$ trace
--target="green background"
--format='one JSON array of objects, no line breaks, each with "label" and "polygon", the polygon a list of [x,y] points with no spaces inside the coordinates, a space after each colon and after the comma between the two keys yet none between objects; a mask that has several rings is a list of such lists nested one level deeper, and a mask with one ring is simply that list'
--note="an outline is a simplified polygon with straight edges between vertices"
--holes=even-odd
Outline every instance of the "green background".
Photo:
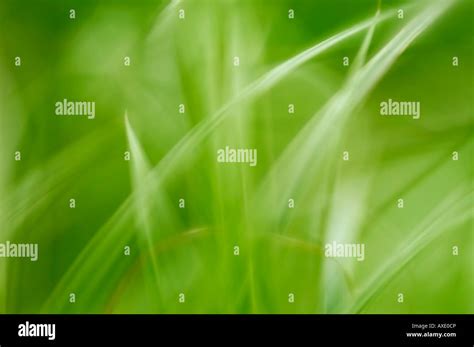
[{"label": "green background", "polygon": [[[0,5],[0,241],[39,243],[39,260],[0,258],[0,313],[474,313],[473,198],[473,1],[280,0],[108,1],[1,0]],[[365,243],[365,261],[324,257],[324,243],[333,241]],[[56,116],[54,104],[62,99],[96,101],[96,118]],[[216,163],[216,150],[226,146],[258,149],[258,165]],[[388,99],[421,102],[421,118],[380,116],[379,103]],[[22,161],[14,161],[14,151],[21,151]],[[350,161],[342,161],[343,150],[350,153]],[[21,56],[22,66],[14,66],[14,57]],[[70,198],[76,199],[76,209],[68,208]],[[350,67],[341,64],[344,56],[350,57]],[[185,20],[178,19],[178,10],[185,9]],[[295,19],[288,19],[288,9],[295,9]],[[295,104],[295,114],[288,114],[288,104]],[[76,293],[76,303],[69,303],[69,293]],[[69,19],[70,8],[76,9],[76,19]],[[398,198],[404,198],[404,209],[397,208]],[[451,160],[453,150],[459,152],[459,161]],[[404,19],[397,18],[397,9],[404,9]],[[233,57],[240,57],[240,67],[233,66]],[[459,66],[452,66],[452,56],[459,57]],[[131,161],[124,160],[124,151],[131,151]],[[452,246],[459,246],[459,256],[452,255]],[[131,58],[131,66],[124,66],[124,56]],[[178,113],[179,104],[185,104],[186,113]],[[288,208],[288,199],[295,199],[295,208]],[[398,293],[404,293],[404,303],[397,302]],[[123,255],[125,245],[131,248],[130,256]],[[288,302],[289,292],[295,295],[295,303]],[[185,303],[178,302],[179,293],[185,294]],[[185,198],[185,209],[177,206]],[[241,254],[233,255],[236,244]]]}]

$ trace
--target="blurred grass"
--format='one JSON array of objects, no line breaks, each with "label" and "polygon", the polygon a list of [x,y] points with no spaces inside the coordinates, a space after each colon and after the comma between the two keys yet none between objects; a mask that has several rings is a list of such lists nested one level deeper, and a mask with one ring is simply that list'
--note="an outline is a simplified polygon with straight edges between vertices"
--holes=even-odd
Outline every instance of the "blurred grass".
[{"label": "blurred grass", "polygon": [[[39,242],[40,256],[36,263],[21,259],[0,259],[0,312],[99,313],[474,313],[474,267],[472,195],[473,105],[472,1],[416,1],[281,0],[175,1],[5,1],[0,4],[0,155],[0,241]],[[379,102],[388,98],[421,101],[421,120],[380,117]],[[96,101],[96,120],[55,117],[54,103],[61,99]],[[324,244],[335,239],[366,244],[366,261],[324,258]],[[226,146],[258,149],[258,166],[222,165],[216,163],[215,150]],[[341,161],[343,150],[350,150],[350,162]],[[403,196],[406,208],[397,210],[396,201]],[[14,162],[12,153],[22,151],[22,161]],[[69,8],[76,8],[76,20],[68,19]],[[342,66],[343,56],[351,57],[351,67]],[[406,10],[404,20],[396,18],[398,8]],[[14,56],[22,57],[22,67],[14,67]],[[460,66],[452,67],[452,56],[460,56]],[[178,9],[185,9],[186,20],[178,20]],[[459,151],[460,161],[451,161],[451,152]],[[288,21],[288,8],[295,9],[295,19]],[[69,198],[76,198],[77,208],[69,209]],[[129,68],[122,65],[125,55],[132,59]],[[289,103],[295,104],[295,115],[288,115]],[[406,296],[403,305],[396,301],[399,292]],[[240,67],[232,66],[234,56],[240,56]],[[451,255],[454,244],[461,248],[458,256]],[[69,293],[76,293],[76,304],[69,303]],[[131,161],[123,160],[124,151],[131,151]],[[124,256],[124,246],[131,246],[131,256]],[[295,199],[295,209],[288,209],[289,198]],[[178,302],[180,292],[186,295],[186,303]],[[295,295],[295,303],[288,303],[289,292]],[[235,245],[240,246],[240,256],[233,255]],[[179,104],[184,104],[187,112],[179,114]],[[179,208],[179,199],[185,199],[185,208]]]}]

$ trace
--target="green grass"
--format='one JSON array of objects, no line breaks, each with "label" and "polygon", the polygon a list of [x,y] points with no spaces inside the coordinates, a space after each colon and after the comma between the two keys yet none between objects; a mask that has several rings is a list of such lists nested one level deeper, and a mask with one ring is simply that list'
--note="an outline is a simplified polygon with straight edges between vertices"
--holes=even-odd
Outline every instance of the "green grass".
[{"label": "green grass", "polygon": [[[101,1],[5,0],[0,7],[0,241],[39,243],[39,260],[0,258],[0,313],[474,313],[473,174],[473,3],[466,0],[380,1],[372,0],[263,0]],[[63,99],[96,101],[96,119],[55,116],[54,103]],[[258,165],[221,164],[216,161],[216,150],[226,146],[258,149]],[[365,261],[325,257],[324,245],[334,240],[366,244]],[[379,115],[379,102],[389,99],[421,102],[421,119]],[[350,161],[342,161],[342,151],[350,151]],[[76,9],[76,19],[69,19],[69,8]],[[20,67],[13,65],[16,55],[23,59]],[[21,151],[22,161],[14,161],[14,152]],[[76,199],[76,209],[68,208],[70,198]],[[185,9],[185,20],[178,19],[178,10]],[[295,114],[288,114],[288,104],[295,104]],[[69,303],[69,293],[76,293],[76,303]],[[289,8],[295,9],[295,19],[288,19]],[[233,66],[234,56],[240,56],[240,67]],[[398,198],[404,198],[404,209],[397,208]],[[460,160],[452,161],[452,151],[458,151]],[[131,66],[124,66],[124,56],[131,57]],[[459,66],[452,66],[452,57],[459,57]],[[288,208],[288,199],[295,199],[295,208]],[[459,255],[452,255],[452,246],[459,246]],[[397,302],[397,294],[404,293],[404,303]],[[124,160],[124,151],[130,151],[131,161]],[[130,246],[131,255],[123,255],[125,246]],[[398,9],[404,9],[404,19],[398,18]],[[184,103],[186,112],[179,114],[179,105]],[[185,199],[185,208],[179,208],[179,199]],[[185,294],[185,303],[179,303],[179,294]],[[291,292],[296,302],[287,301]],[[342,63],[347,55],[350,66]]]}]

